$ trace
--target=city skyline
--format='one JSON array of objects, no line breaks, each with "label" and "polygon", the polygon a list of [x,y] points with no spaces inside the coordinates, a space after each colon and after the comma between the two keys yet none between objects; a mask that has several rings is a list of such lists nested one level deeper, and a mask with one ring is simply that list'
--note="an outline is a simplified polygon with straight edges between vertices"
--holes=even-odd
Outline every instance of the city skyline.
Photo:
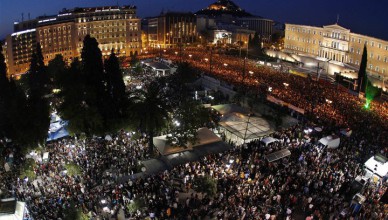
[{"label": "city skyline", "polygon": [[[343,26],[349,29],[353,32],[379,38],[384,40],[388,40],[388,30],[383,18],[384,14],[384,9],[388,7],[388,2],[378,1],[368,1],[368,4],[357,4],[353,1],[348,0],[340,1],[329,0],[324,2],[314,2],[306,0],[298,0],[290,2],[285,2],[280,0],[255,2],[247,0],[235,0],[234,2],[243,9],[250,13],[284,23],[303,24],[307,25],[320,26],[336,23],[339,16],[339,25]],[[13,21],[21,21],[23,12],[26,21],[30,13],[30,19],[43,15],[52,15],[57,13],[64,8],[85,7],[118,5],[135,5],[137,8],[137,15],[141,18],[159,15],[161,11],[188,11],[195,12],[204,8],[217,0],[192,1],[183,5],[181,0],[159,1],[161,0],[138,0],[124,1],[104,0],[90,1],[86,0],[52,1],[39,0],[33,1],[22,0],[18,1],[0,1],[0,39],[4,39],[6,35],[13,33]],[[21,5],[25,6],[22,8],[18,7]],[[40,6],[45,5],[45,7]]]}]

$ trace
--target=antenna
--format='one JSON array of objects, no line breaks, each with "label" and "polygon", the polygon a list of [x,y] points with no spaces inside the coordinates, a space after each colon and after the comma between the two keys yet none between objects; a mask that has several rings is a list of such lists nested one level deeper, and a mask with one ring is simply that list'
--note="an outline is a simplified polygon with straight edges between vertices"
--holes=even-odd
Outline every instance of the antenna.
[{"label": "antenna", "polygon": [[22,23],[24,20],[24,13],[20,14],[22,15]]},{"label": "antenna", "polygon": [[338,24],[339,20],[339,14],[337,14],[337,20],[336,24]]}]

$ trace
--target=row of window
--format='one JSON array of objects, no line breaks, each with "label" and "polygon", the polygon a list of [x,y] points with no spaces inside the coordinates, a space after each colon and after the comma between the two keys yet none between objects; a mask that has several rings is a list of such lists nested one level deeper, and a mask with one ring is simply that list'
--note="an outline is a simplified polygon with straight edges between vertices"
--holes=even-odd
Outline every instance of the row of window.
[{"label": "row of window", "polygon": [[[358,38],[357,41],[359,44],[364,43],[368,46],[375,47],[375,46],[379,48],[380,49],[384,47],[385,47],[385,51],[386,50],[388,50],[388,45],[385,45],[385,46],[381,43],[379,43],[372,41],[368,42],[370,41],[364,39]],[[334,38],[346,40],[346,35],[344,35],[338,32],[331,32],[329,36],[329,33],[325,33],[324,36]],[[317,31],[313,30],[314,31],[302,29],[302,33],[309,33],[307,34],[313,33],[315,36],[316,32]],[[288,27],[287,30],[293,31],[300,32],[300,28],[291,27],[293,28]],[[356,42],[356,38],[355,37],[351,37],[351,42]],[[319,35],[322,35],[322,32],[319,32]],[[287,39],[291,40],[290,39],[289,36]],[[294,38],[291,39],[294,40]]]}]

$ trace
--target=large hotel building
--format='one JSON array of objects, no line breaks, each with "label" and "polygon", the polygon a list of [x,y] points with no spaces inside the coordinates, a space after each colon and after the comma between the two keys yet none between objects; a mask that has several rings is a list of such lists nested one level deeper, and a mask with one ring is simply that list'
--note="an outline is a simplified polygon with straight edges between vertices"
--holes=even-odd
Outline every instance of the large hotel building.
[{"label": "large hotel building", "polygon": [[355,69],[359,68],[363,51],[364,45],[368,46],[367,47],[368,58],[367,71],[371,74],[381,78],[388,77],[388,41],[383,40],[359,34],[353,33],[349,30],[336,24],[320,27],[291,24],[285,24],[285,34],[284,47],[285,51],[334,61],[351,66]]},{"label": "large hotel building", "polygon": [[70,62],[75,57],[79,57],[83,46],[83,39],[88,34],[97,39],[98,43],[103,55],[109,55],[112,49],[120,55],[129,55],[135,52],[140,52],[141,46],[141,35],[140,20],[136,15],[136,6],[110,6],[111,7],[75,8],[70,10],[65,9],[54,16],[42,16],[31,20],[14,23],[14,33],[7,36],[3,48],[8,69],[8,76],[25,73],[29,67],[32,52],[38,42],[41,44],[42,52],[46,63],[55,57],[56,54],[62,54],[66,62]]}]

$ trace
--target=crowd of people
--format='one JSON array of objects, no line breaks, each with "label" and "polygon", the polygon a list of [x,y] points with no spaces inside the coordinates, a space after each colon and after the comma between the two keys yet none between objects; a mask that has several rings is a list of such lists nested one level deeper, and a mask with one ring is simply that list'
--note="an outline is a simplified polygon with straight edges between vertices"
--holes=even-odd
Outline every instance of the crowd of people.
[{"label": "crowd of people", "polygon": [[[387,188],[387,176],[376,182],[368,182],[360,192],[366,199],[359,211],[352,202],[353,192],[352,185],[356,177],[363,174],[363,163],[370,157],[378,153],[387,155],[388,149],[387,103],[372,103],[372,110],[368,111],[362,108],[362,101],[342,91],[338,91],[329,83],[288,75],[281,74],[275,70],[256,66],[250,61],[246,60],[245,69],[240,59],[218,54],[213,54],[211,73],[209,67],[210,58],[204,57],[202,49],[184,52],[192,55],[188,61],[195,62],[195,66],[228,83],[238,86],[244,85],[252,91],[257,91],[259,85],[272,86],[271,95],[305,109],[308,119],[292,127],[276,131],[272,136],[280,141],[265,145],[260,139],[241,145],[223,153],[209,155],[195,162],[186,163],[160,173],[150,173],[135,179],[121,177],[133,177],[135,173],[141,172],[139,161],[148,159],[146,138],[142,135],[135,138],[133,134],[121,131],[111,137],[79,139],[67,138],[48,143],[46,148],[50,156],[48,161],[38,159],[34,172],[36,176],[35,180],[17,177],[17,172],[2,172],[0,179],[2,193],[26,202],[31,216],[35,219],[65,219],[70,208],[75,208],[94,217],[116,218],[122,209],[128,219],[203,219],[207,218],[229,219],[388,219],[387,207],[378,201]],[[317,144],[317,140],[324,135],[333,134],[340,135],[340,128],[350,128],[354,131],[350,137],[342,137],[340,147],[336,149],[327,149]],[[216,192],[214,197],[194,190],[199,176],[206,176],[216,181]],[[274,162],[267,162],[265,155],[286,148],[292,152],[290,156]],[[304,130],[317,124],[322,127],[324,131],[311,133],[309,139],[304,138]],[[15,168],[25,161],[25,157],[15,150],[13,163]],[[80,167],[80,172],[69,174],[67,168],[68,163]],[[174,60],[174,54],[169,57]],[[240,74],[244,69],[246,74]]]},{"label": "crowd of people", "polygon": [[[40,156],[34,157],[36,164],[33,171],[36,177],[32,179],[17,176],[17,172],[5,172],[1,179],[2,189],[8,189],[4,196],[15,197],[27,203],[30,214],[34,219],[60,219],[64,217],[66,210],[75,207],[81,207],[85,213],[91,212],[99,215],[102,211],[99,203],[100,199],[107,191],[112,192],[111,185],[116,183],[121,177],[132,175],[141,171],[140,161],[149,158],[145,140],[141,135],[137,138],[133,138],[134,133],[119,132],[118,134],[104,138],[95,137],[82,140],[78,140],[75,138],[67,138],[60,140],[49,142],[45,148],[49,153],[49,157],[48,161],[43,160]],[[14,163],[15,170],[21,164],[25,162],[26,157],[21,155],[16,155]],[[79,168],[79,172],[67,173],[69,163]]]}]

